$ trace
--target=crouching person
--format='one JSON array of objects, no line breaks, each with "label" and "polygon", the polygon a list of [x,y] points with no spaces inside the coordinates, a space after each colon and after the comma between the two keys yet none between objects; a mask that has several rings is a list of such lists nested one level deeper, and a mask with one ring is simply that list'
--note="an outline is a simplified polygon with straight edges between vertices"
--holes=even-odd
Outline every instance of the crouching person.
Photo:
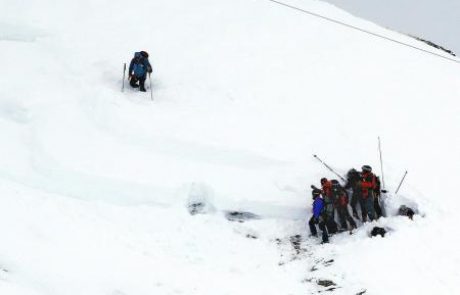
[{"label": "crouching person", "polygon": [[322,243],[329,243],[328,233],[326,228],[326,224],[323,216],[324,206],[324,202],[321,196],[321,190],[313,189],[312,194],[313,200],[313,215],[309,221],[309,224],[311,235],[317,237],[317,231],[316,226],[317,224],[322,232]]},{"label": "crouching person", "polygon": [[130,86],[134,88],[139,87],[139,91],[146,92],[145,85],[145,81],[148,73],[152,73],[152,68],[148,59],[149,56],[147,52],[143,51],[135,52],[134,58],[131,60],[128,73],[128,79],[130,82]]}]

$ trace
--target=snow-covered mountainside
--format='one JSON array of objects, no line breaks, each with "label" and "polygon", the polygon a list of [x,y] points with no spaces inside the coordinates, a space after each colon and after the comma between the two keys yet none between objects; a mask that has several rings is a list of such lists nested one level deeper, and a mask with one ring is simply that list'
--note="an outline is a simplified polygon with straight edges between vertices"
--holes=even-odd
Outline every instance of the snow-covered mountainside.
[{"label": "snow-covered mountainside", "polygon": [[[131,2],[118,0],[34,1],[1,0],[0,19],[0,155],[0,294],[22,295],[281,294],[312,294],[332,288],[331,294],[459,294],[458,213],[460,209],[458,198],[460,65],[333,24],[264,0],[207,0],[187,1],[159,0]],[[406,168],[410,171],[399,195],[389,194],[390,207],[408,200],[417,204],[420,213],[412,221],[403,217],[387,217],[360,227],[354,235],[340,234],[332,237],[330,245],[319,245],[319,240],[308,238],[306,222],[311,215],[310,183],[318,185],[319,177],[335,177],[311,156],[316,153],[344,175],[349,168],[369,164],[379,171],[377,136],[382,137],[386,187],[393,193]],[[120,92],[123,65],[138,50],[148,50],[153,68],[154,101],[147,95],[130,89]],[[424,44],[356,18],[321,1],[299,0],[290,4],[429,50],[436,50]],[[249,211],[257,216],[245,222],[229,221],[229,210]],[[375,224],[390,229],[386,238],[368,238],[368,233]],[[189,203],[204,203],[203,214],[190,215],[188,207]]]}]

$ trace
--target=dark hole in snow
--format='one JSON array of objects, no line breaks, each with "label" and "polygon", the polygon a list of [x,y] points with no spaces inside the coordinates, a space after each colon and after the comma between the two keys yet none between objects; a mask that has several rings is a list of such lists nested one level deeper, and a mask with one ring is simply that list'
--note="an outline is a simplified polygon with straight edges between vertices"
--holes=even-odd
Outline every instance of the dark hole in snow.
[{"label": "dark hole in snow", "polygon": [[225,217],[230,221],[244,222],[250,220],[255,219],[259,219],[260,217],[254,213],[241,211],[228,211],[226,212],[225,213]]},{"label": "dark hole in snow", "polygon": [[367,291],[368,290],[363,290],[355,294],[358,295],[362,295],[366,293]]},{"label": "dark hole in snow", "polygon": [[249,238],[253,239],[257,239],[257,236],[251,234],[247,234],[246,237]]},{"label": "dark hole in snow", "polygon": [[380,227],[374,227],[371,232],[371,236],[374,237],[380,235],[382,237],[384,237],[386,233],[386,230],[384,228]]}]

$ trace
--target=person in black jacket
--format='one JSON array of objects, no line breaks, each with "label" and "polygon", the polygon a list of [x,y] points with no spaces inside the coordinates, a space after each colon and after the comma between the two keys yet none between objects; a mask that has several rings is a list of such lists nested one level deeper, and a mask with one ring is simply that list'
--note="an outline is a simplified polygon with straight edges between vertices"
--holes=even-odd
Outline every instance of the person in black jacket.
[{"label": "person in black jacket", "polygon": [[332,180],[332,193],[334,197],[335,202],[335,206],[338,214],[341,227],[341,230],[348,230],[347,222],[349,223],[352,229],[356,229],[357,227],[356,223],[350,215],[348,209],[348,194],[344,188],[340,184],[337,180]]},{"label": "person in black jacket", "polygon": [[[351,199],[350,204],[352,209],[353,217],[354,217],[359,220],[357,208],[357,204],[359,203],[361,208],[361,211],[364,211],[364,205],[363,200],[361,195],[360,178],[361,177],[359,172],[353,168],[347,172],[347,182],[345,186],[345,189],[350,189],[351,191]],[[364,218],[364,213],[363,215],[363,220]]]}]

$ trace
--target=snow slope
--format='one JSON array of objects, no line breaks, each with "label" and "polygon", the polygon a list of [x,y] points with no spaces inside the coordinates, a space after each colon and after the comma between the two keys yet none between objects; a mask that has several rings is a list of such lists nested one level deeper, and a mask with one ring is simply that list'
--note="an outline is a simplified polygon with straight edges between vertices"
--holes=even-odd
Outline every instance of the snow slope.
[{"label": "snow slope", "polygon": [[[460,291],[458,284],[460,255],[456,249],[457,178],[460,159],[459,119],[460,73],[458,65],[332,24],[262,0],[141,1],[135,5],[119,0],[25,2],[1,0],[0,23],[0,104],[1,152],[0,165],[0,269],[0,294],[113,294],[306,294],[324,290],[314,282],[321,278],[336,282],[335,294],[355,294],[366,289],[366,294],[454,294]],[[307,188],[323,176],[334,177],[311,157],[316,153],[342,173],[366,163],[378,168],[377,135],[383,139],[386,188],[394,191],[405,169],[410,172],[399,196],[392,196],[393,208],[405,197],[416,203],[424,217],[416,216],[414,223],[399,217],[383,219],[378,223],[393,229],[385,239],[367,239],[370,223],[352,236],[335,236],[330,245],[319,246],[316,240],[306,238],[305,223],[310,214],[310,196]],[[136,50],[148,50],[154,69],[154,102],[146,95],[130,90],[120,93],[122,66]],[[432,47],[359,19],[320,1],[290,1],[289,3],[432,51]],[[238,224],[225,219],[224,210],[246,210],[262,218]],[[208,214],[191,216],[186,209],[188,203],[198,200],[208,203]],[[302,234],[302,249],[294,249],[289,237]]]}]

